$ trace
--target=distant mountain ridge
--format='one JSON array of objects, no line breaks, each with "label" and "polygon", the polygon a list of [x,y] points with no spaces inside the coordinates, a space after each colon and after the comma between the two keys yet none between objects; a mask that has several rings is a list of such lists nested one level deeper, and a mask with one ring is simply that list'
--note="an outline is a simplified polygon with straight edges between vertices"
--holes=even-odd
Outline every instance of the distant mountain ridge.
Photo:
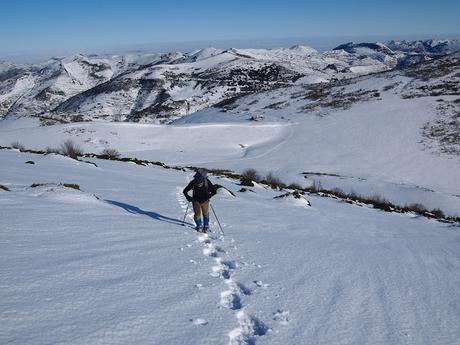
[{"label": "distant mountain ridge", "polygon": [[392,41],[385,43],[346,43],[330,51],[321,53],[310,47],[301,46],[273,49],[224,49],[208,48],[188,53],[176,52],[166,54],[120,55],[108,56],[78,55],[62,58],[54,58],[44,63],[28,65],[0,63],[0,119],[12,116],[36,116],[49,123],[58,122],[99,120],[167,123],[188,114],[223,102],[234,97],[291,85],[316,83],[349,78],[361,75],[385,71],[452,53],[460,49],[460,42],[456,40],[428,40],[411,42],[403,41]]}]

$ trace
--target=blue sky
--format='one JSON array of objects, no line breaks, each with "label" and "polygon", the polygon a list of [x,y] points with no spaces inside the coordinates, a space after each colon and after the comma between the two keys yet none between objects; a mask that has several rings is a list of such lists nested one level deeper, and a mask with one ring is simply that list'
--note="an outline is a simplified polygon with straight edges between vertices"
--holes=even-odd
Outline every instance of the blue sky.
[{"label": "blue sky", "polygon": [[96,51],[119,46],[135,46],[149,43],[232,40],[269,39],[288,37],[379,36],[391,38],[407,35],[440,36],[460,33],[460,1],[407,1],[403,0],[391,2],[381,1],[354,1],[246,0],[210,1],[206,0],[152,1],[137,0],[123,1],[94,0],[28,1],[20,0],[10,1],[2,0],[0,4],[0,52],[5,53],[22,51]]}]

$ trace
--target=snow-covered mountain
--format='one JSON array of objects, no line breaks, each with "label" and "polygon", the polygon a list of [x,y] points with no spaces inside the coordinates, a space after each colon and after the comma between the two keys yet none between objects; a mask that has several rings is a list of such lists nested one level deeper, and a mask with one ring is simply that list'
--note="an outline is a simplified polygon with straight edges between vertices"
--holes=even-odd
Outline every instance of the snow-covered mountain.
[{"label": "snow-covered mountain", "polygon": [[[307,84],[345,79],[365,74],[391,70],[403,62],[430,59],[433,54],[448,54],[459,44],[455,41],[424,42],[393,42],[388,46],[378,43],[345,44],[323,54],[311,48],[303,46],[274,49],[232,49],[224,50],[209,48],[187,53],[111,56],[100,57],[79,55],[63,58],[56,58],[38,65],[17,65],[4,63],[0,65],[0,117],[17,116],[38,116],[47,123],[89,120],[126,121],[166,123],[187,114],[224,102],[234,97],[292,85]],[[422,52],[419,47],[426,47]]]},{"label": "snow-covered mountain", "polygon": [[[115,148],[127,156],[160,161],[172,164],[203,166],[240,172],[249,168],[256,168],[264,173],[272,172],[286,181],[304,184],[315,181],[330,189],[339,188],[347,192],[371,196],[375,193],[399,205],[420,203],[431,209],[439,208],[449,215],[457,215],[460,208],[459,161],[460,148],[458,115],[460,111],[459,93],[460,54],[456,53],[402,69],[324,83],[296,84],[250,94],[227,101],[224,108],[207,108],[185,116],[166,126],[153,126],[129,123],[105,123],[84,122],[40,127],[24,118],[20,120],[7,119],[0,122],[0,145],[7,146],[19,142],[29,148],[42,150],[59,147],[66,139],[72,139],[87,152],[99,153],[105,148]],[[245,51],[254,55],[261,51]],[[339,54],[350,54],[340,49]]]},{"label": "snow-covered mountain", "polygon": [[[367,344],[449,345],[458,343],[460,316],[460,217],[460,53],[451,51],[414,53],[389,45],[349,43],[329,52],[320,53],[303,46],[274,50],[206,49],[184,54],[68,57],[33,66],[0,64],[2,117],[0,127],[0,343],[11,344],[226,344],[230,345]],[[209,168],[211,181],[223,186],[212,199],[210,235],[194,231],[192,211],[181,191],[193,176],[194,167]],[[77,160],[54,152],[69,139],[87,155]],[[251,187],[237,176],[250,169],[261,177]],[[107,149],[117,152],[123,157],[114,161],[98,154]],[[378,203],[405,206],[398,208],[377,208]],[[162,120],[169,124],[138,123]]]},{"label": "snow-covered mountain", "polygon": [[439,40],[429,39],[431,40],[415,41],[390,41],[386,43],[387,47],[398,53],[398,66],[403,67],[417,63],[422,62],[445,55],[451,54],[460,51],[460,40]]},{"label": "snow-covered mountain", "polygon": [[431,40],[408,41],[404,40],[400,41],[388,41],[386,44],[387,47],[394,51],[407,52],[405,53],[414,54],[441,55],[452,53],[460,50],[460,40],[443,40],[429,39]]}]

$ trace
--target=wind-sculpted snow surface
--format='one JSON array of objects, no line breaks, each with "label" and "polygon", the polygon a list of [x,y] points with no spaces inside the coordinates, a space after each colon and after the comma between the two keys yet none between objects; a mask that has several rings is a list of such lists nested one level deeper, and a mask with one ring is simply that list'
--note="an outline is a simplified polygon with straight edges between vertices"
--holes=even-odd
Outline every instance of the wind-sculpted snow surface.
[{"label": "wind-sculpted snow surface", "polygon": [[[152,166],[141,166],[129,163],[91,159],[98,166],[55,155],[40,155],[0,149],[0,183],[11,191],[0,191],[0,318],[0,343],[21,345],[50,343],[71,344],[213,344],[237,345],[272,344],[391,344],[444,345],[456,343],[460,336],[458,325],[460,321],[460,233],[458,228],[407,214],[387,213],[326,198],[307,196],[312,206],[304,208],[282,199],[273,199],[280,193],[256,184],[250,192],[238,193],[239,184],[227,178],[210,177],[213,181],[236,192],[236,197],[219,191],[212,201],[225,233],[220,232],[216,219],[211,217],[211,233],[206,235],[194,232],[191,211],[181,192],[193,173]],[[62,187],[61,183],[78,184],[81,190]]]}]

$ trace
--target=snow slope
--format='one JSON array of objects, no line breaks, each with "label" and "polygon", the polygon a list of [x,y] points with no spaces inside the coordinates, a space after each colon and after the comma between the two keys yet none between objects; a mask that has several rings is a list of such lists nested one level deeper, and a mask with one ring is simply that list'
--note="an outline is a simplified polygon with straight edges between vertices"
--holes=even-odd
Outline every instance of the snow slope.
[{"label": "snow slope", "polygon": [[[279,192],[255,186],[253,192],[239,193],[239,186],[227,179],[210,178],[236,192],[236,197],[220,191],[212,202],[226,233],[222,236],[213,216],[211,236],[203,236],[180,224],[187,205],[181,193],[192,173],[126,163],[95,160],[96,166],[60,156],[27,154],[12,150],[0,150],[0,184],[7,186],[11,192],[0,192],[0,318],[0,343],[17,344],[55,343],[68,344],[306,344],[453,344],[459,339],[460,301],[458,286],[460,282],[460,234],[457,228],[422,218],[386,213],[325,198],[307,196],[313,207],[307,207],[291,199],[273,199]],[[59,182],[80,184],[81,191],[60,187]],[[31,183],[50,183],[31,189]],[[186,222],[191,223],[190,209]],[[33,160],[35,165],[23,163]]]},{"label": "snow slope", "polygon": [[[387,213],[318,196],[273,198],[283,193],[256,185],[246,192],[232,179],[211,176],[212,180],[235,192],[235,197],[222,188],[212,202],[225,231],[221,233],[212,214],[212,235],[194,233],[192,215],[180,190],[191,180],[192,172],[89,158],[84,162],[53,154],[39,155],[1,148],[0,153],[0,344],[218,344],[241,345],[268,344],[457,344],[459,337],[460,236],[458,228],[411,214]],[[396,64],[447,53],[455,44],[447,41],[422,43],[394,42],[391,50],[380,44],[345,44],[341,49],[321,54],[304,46],[271,50],[249,49],[206,49],[186,54],[98,57],[75,56],[36,66],[0,65],[0,111],[8,111],[8,118],[0,120],[0,147],[18,143],[30,149],[56,148],[70,138],[87,152],[99,153],[106,148],[115,148],[124,156],[183,166],[197,166],[241,172],[249,168],[306,186],[315,184],[370,196],[376,194],[400,205],[418,203],[430,209],[439,208],[448,215],[460,215],[459,77],[459,55],[455,54],[391,72],[347,80],[342,77],[385,70]],[[169,125],[112,122],[122,111],[132,121],[148,120],[153,110],[188,115]],[[206,107],[249,86],[255,86],[247,96],[227,102],[224,108]],[[44,122],[79,120],[80,110],[92,121],[39,126]],[[63,115],[48,114],[46,108],[57,104]],[[39,109],[39,117],[15,116],[26,110],[32,114]],[[79,191],[63,183],[81,185]]]},{"label": "snow slope", "polygon": [[[419,203],[430,209],[439,208],[449,215],[460,215],[460,163],[458,156],[440,152],[437,143],[427,139],[423,132],[428,123],[437,123],[441,107],[455,105],[456,96],[443,95],[440,103],[439,96],[407,97],[412,91],[421,89],[420,82],[401,74],[375,76],[359,79],[351,83],[332,87],[319,101],[309,100],[310,89],[298,86],[254,94],[238,100],[232,110],[224,112],[220,109],[210,108],[183,118],[172,125],[89,122],[40,127],[30,125],[23,119],[15,124],[13,119],[0,122],[0,145],[7,146],[18,141],[28,148],[43,150],[48,147],[57,147],[70,138],[79,144],[87,152],[99,153],[105,148],[116,148],[122,155],[164,162],[170,164],[202,166],[240,172],[252,167],[262,174],[273,173],[288,183],[296,182],[306,187],[315,181],[330,189],[337,188],[367,196],[380,195],[399,205]],[[264,115],[262,121],[247,121],[255,114]],[[430,81],[433,85],[438,82],[434,79]],[[459,133],[454,127],[452,133]]]}]

